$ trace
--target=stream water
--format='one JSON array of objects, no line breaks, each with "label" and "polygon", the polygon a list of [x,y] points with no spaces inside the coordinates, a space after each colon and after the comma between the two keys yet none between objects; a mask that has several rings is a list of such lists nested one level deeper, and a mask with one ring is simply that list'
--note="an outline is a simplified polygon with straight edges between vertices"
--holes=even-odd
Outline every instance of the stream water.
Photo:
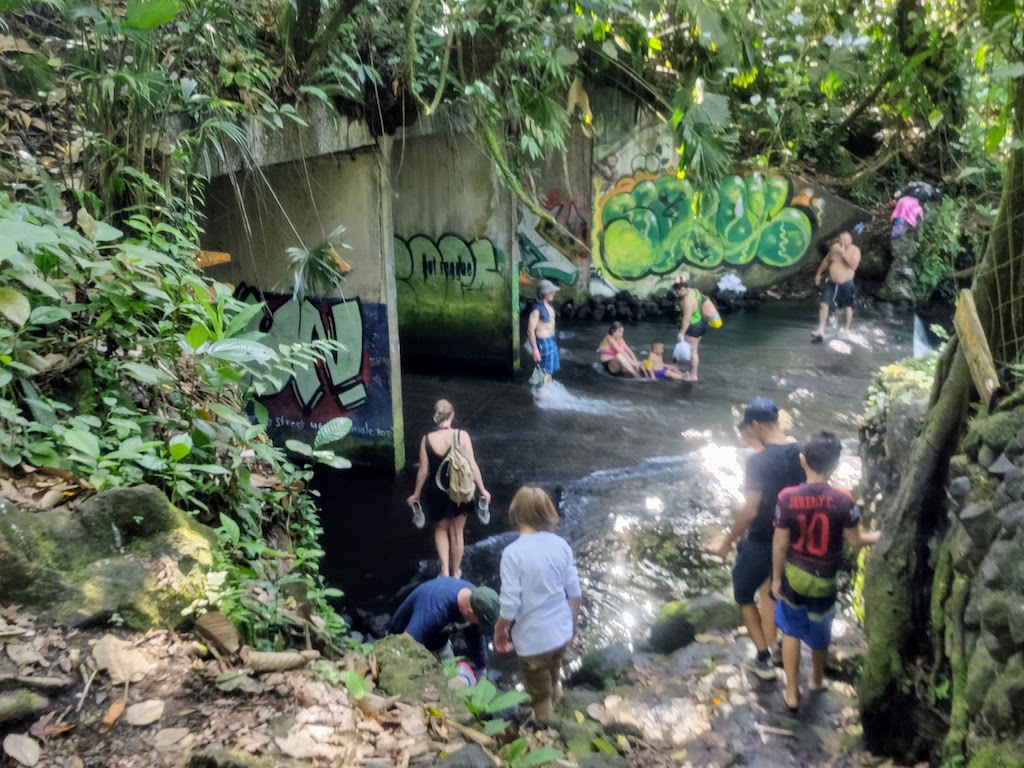
[{"label": "stream water", "polygon": [[[419,438],[431,425],[432,404],[442,396],[454,402],[457,425],[470,433],[486,485],[493,494],[491,523],[485,527],[473,516],[466,526],[465,578],[497,587],[500,552],[512,538],[505,512],[515,490],[523,484],[540,485],[553,495],[563,519],[559,531],[573,546],[586,593],[584,645],[636,641],[663,600],[728,582],[726,567],[706,553],[707,541],[727,524],[741,496],[742,467],[746,454],[733,430],[745,403],[756,395],[766,395],[791,414],[797,439],[826,428],[844,440],[844,459],[835,481],[850,488],[859,478],[856,435],[866,387],[879,367],[912,353],[913,319],[908,315],[857,313],[852,334],[841,340],[832,329],[823,344],[808,343],[817,307],[810,304],[775,303],[728,315],[722,329],[708,332],[701,345],[700,382],[636,382],[598,374],[592,366],[605,325],[565,325],[559,333],[563,367],[552,384],[535,397],[526,381],[533,364],[523,354],[524,372],[512,380],[403,373],[403,393],[409,467],[396,477],[359,470],[319,476],[327,556],[323,568],[329,580],[347,593],[347,605],[375,613],[393,610],[408,586],[437,572],[431,532],[413,528],[404,500],[413,488]],[[626,340],[639,354],[657,340],[672,348],[676,327],[663,320],[627,326]]]}]

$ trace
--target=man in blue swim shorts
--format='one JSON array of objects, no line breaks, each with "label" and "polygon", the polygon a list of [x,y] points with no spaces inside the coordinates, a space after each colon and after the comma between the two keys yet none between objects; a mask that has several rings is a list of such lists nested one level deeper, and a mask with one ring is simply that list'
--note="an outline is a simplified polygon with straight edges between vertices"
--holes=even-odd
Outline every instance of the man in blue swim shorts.
[{"label": "man in blue swim shorts", "polygon": [[560,289],[547,279],[539,281],[538,292],[539,301],[528,316],[527,335],[533,350],[533,358],[538,368],[543,371],[546,384],[560,367],[560,359],[556,336],[554,307],[551,302],[554,296]]}]

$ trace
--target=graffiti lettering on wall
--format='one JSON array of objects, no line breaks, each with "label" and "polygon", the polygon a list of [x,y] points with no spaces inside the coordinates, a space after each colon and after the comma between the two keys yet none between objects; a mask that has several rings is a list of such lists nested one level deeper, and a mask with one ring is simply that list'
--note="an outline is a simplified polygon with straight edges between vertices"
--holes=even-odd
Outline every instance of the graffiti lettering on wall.
[{"label": "graffiti lettering on wall", "polygon": [[600,264],[605,273],[618,281],[635,281],[651,276],[669,275],[686,268],[710,270],[720,266],[742,267],[756,260],[769,267],[786,268],[801,260],[810,246],[817,213],[810,189],[801,192],[805,199],[792,198],[788,179],[776,176],[766,178],[756,173],[745,176],[729,176],[720,183],[716,194],[701,196],[688,182],[673,175],[657,175],[640,170],[629,177],[621,179],[598,201]]},{"label": "graffiti lettering on wall", "polygon": [[[271,416],[271,426],[285,426],[302,429],[314,429],[333,418],[344,415],[353,418],[353,433],[377,437],[391,429],[390,414],[377,413],[381,408],[366,406],[372,392],[371,359],[373,345],[364,326],[365,319],[379,314],[359,300],[331,300],[307,298],[298,303],[292,295],[268,293],[243,285],[236,290],[236,297],[251,303],[265,301],[270,312],[254,321],[267,336],[265,342],[274,349],[281,345],[327,339],[339,341],[344,349],[328,354],[324,360],[298,370],[275,392],[266,393],[261,399]],[[389,377],[385,350],[383,372],[374,371],[375,376]],[[390,397],[382,407],[390,412]]]},{"label": "graffiti lettering on wall", "polygon": [[588,218],[581,213],[576,202],[556,188],[548,193],[543,205],[557,224],[544,220],[528,209],[521,207],[517,235],[523,266],[530,277],[553,279],[572,286],[577,282],[579,275],[579,262],[590,256],[588,244],[590,237]]},{"label": "graffiti lettering on wall", "polygon": [[395,235],[394,242],[396,278],[409,284],[439,285],[450,284],[469,290],[482,287],[501,275],[504,260],[501,254],[487,238],[480,238],[470,242],[455,234],[444,234],[436,242],[425,235],[417,235],[405,240]]}]

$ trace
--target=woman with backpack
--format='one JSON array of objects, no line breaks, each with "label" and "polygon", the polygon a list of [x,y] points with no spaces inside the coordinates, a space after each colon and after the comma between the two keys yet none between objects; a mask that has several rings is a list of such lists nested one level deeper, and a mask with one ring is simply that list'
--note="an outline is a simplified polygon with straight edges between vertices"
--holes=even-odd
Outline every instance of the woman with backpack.
[{"label": "woman with backpack", "polygon": [[421,439],[419,465],[414,492],[406,501],[413,508],[415,526],[422,527],[424,523],[424,511],[434,524],[434,540],[440,563],[441,575],[460,578],[464,544],[463,532],[467,515],[471,508],[475,489],[479,491],[481,502],[481,520],[485,516],[491,496],[484,486],[479,468],[476,462],[470,437],[466,432],[452,428],[454,409],[449,401],[442,399],[435,404],[433,419],[436,428]]}]

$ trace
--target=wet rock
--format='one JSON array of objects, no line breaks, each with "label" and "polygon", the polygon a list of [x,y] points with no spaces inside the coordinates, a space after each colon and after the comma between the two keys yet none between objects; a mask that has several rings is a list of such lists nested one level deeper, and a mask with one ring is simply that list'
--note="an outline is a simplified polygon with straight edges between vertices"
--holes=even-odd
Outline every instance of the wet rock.
[{"label": "wet rock", "polygon": [[1018,594],[1016,597],[1011,599],[1007,607],[1007,630],[1013,642],[1018,646],[1024,647],[1024,600],[1023,602]]},{"label": "wet rock", "polygon": [[966,501],[969,496],[971,488],[971,483],[969,478],[965,476],[953,478],[949,484],[949,492],[952,499],[957,505],[961,505]]},{"label": "wet rock", "polygon": [[965,694],[965,702],[972,711],[979,711],[983,703],[985,695],[995,679],[998,672],[997,666],[991,655],[984,646],[979,645],[971,656],[968,666],[967,679]]},{"label": "wet rock", "polygon": [[1004,507],[997,512],[996,517],[1003,527],[1005,536],[1011,536],[1024,525],[1024,502],[1017,502]]},{"label": "wet rock", "polygon": [[436,766],[447,768],[494,768],[494,761],[481,747],[475,744],[469,744],[443,758],[435,763]]},{"label": "wet rock", "polygon": [[390,614],[384,613],[385,614],[370,615],[364,619],[366,629],[370,636],[377,638],[383,638],[388,634],[390,625],[391,618]]},{"label": "wet rock", "polygon": [[986,444],[982,444],[978,452],[978,463],[983,467],[987,469],[994,463],[997,457],[996,450]]},{"label": "wet rock", "polygon": [[988,467],[988,471],[993,474],[1002,476],[1013,471],[1017,468],[1004,452]]},{"label": "wet rock", "polygon": [[651,649],[658,653],[670,653],[693,642],[696,634],[716,630],[727,630],[737,628],[743,621],[738,607],[732,600],[716,595],[704,595],[667,603],[660,611],[649,633],[648,642]]},{"label": "wet rock", "polygon": [[277,766],[294,765],[292,761],[286,758],[284,762],[280,759],[260,758],[243,752],[231,751],[219,749],[209,749],[193,753],[188,762],[188,768],[277,768]]},{"label": "wet rock", "polygon": [[1024,500],[1024,470],[1015,467],[1003,474],[1003,479],[996,491],[993,497],[992,503],[996,508],[1018,501]]},{"label": "wet rock", "polygon": [[624,679],[633,665],[633,653],[624,643],[618,642],[599,649],[589,651],[582,656],[579,669],[574,671],[570,679],[573,686],[584,685],[600,690]]},{"label": "wet rock", "polygon": [[142,629],[158,626],[176,626],[183,621],[181,610],[205,594],[205,574],[212,564],[213,532],[173,506],[161,491],[151,485],[107,491],[91,498],[72,511],[63,506],[42,513],[10,509],[0,518],[0,603],[19,603],[55,621],[77,625],[104,620],[116,611],[129,626]]}]

